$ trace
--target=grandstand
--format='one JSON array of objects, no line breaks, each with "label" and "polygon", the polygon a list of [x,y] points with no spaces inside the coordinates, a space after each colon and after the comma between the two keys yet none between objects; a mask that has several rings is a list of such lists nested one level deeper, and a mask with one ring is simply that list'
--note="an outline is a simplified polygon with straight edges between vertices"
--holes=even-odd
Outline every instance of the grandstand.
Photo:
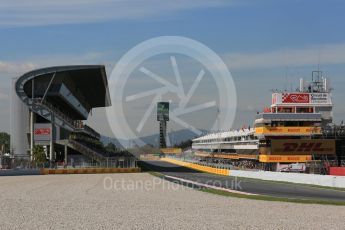
[{"label": "grandstand", "polygon": [[96,131],[90,127],[84,124],[93,108],[107,107],[111,105],[108,89],[108,85],[106,73],[104,66],[100,65],[83,65],[81,66],[66,66],[52,67],[35,70],[27,73],[18,78],[14,83],[15,94],[12,94],[12,120],[11,124],[12,136],[12,151],[15,158],[27,158],[32,160],[33,154],[33,146],[38,145],[44,146],[47,157],[51,162],[61,162],[66,163],[79,161],[100,162],[108,159],[111,155],[106,152],[100,140],[101,135]]}]

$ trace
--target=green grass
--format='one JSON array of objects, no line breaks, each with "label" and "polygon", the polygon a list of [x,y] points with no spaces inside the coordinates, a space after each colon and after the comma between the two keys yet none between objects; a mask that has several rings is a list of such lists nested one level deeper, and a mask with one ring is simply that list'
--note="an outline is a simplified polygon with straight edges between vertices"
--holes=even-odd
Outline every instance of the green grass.
[{"label": "green grass", "polygon": [[[199,191],[222,196],[238,198],[243,199],[247,199],[264,201],[277,202],[287,202],[291,203],[308,204],[330,205],[343,206],[345,206],[345,202],[337,201],[325,200],[305,199],[285,198],[268,196],[260,195],[249,195],[234,193],[226,191],[210,188],[205,188],[201,189],[196,189]],[[151,172],[147,172],[153,176],[154,176],[158,177],[162,179],[165,179],[165,175],[157,172],[149,171]],[[325,188],[321,186],[320,186],[316,186],[319,187]],[[247,178],[242,178],[245,179],[249,179]],[[295,184],[293,183],[288,183],[291,184]],[[257,179],[252,179],[255,180]],[[271,182],[274,183],[276,182]]]}]

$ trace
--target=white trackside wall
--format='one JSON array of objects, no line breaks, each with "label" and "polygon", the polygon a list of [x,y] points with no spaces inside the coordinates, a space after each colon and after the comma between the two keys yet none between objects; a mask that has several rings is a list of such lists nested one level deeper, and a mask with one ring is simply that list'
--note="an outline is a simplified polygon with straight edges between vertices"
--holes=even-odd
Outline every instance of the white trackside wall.
[{"label": "white trackside wall", "polygon": [[341,176],[319,175],[310,174],[288,173],[275,172],[263,171],[250,171],[234,170],[230,170],[230,176],[249,178],[265,180],[296,183],[313,185],[324,186],[330,187],[345,188],[345,176]]}]

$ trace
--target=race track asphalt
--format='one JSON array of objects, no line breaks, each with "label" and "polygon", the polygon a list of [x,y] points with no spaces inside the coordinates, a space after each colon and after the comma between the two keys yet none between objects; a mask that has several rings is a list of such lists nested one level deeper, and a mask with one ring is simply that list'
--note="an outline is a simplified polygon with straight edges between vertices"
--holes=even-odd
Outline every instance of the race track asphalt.
[{"label": "race track asphalt", "polygon": [[244,192],[254,194],[282,198],[314,200],[337,201],[341,201],[345,202],[345,191],[336,190],[325,188],[314,187],[306,185],[297,184],[280,182],[275,182],[253,179],[231,177],[205,173],[173,164],[168,162],[160,161],[140,161],[140,166],[145,170],[158,172],[165,175],[179,178],[196,182]]}]

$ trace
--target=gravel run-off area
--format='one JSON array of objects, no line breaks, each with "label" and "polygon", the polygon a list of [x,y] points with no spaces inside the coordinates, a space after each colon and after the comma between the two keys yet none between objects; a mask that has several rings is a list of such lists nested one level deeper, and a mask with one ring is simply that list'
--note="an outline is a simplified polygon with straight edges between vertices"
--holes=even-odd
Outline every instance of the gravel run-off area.
[{"label": "gravel run-off area", "polygon": [[162,180],[145,173],[135,174],[66,175],[0,177],[0,229],[345,229],[345,206],[316,205],[259,201],[220,196],[199,191]]}]

